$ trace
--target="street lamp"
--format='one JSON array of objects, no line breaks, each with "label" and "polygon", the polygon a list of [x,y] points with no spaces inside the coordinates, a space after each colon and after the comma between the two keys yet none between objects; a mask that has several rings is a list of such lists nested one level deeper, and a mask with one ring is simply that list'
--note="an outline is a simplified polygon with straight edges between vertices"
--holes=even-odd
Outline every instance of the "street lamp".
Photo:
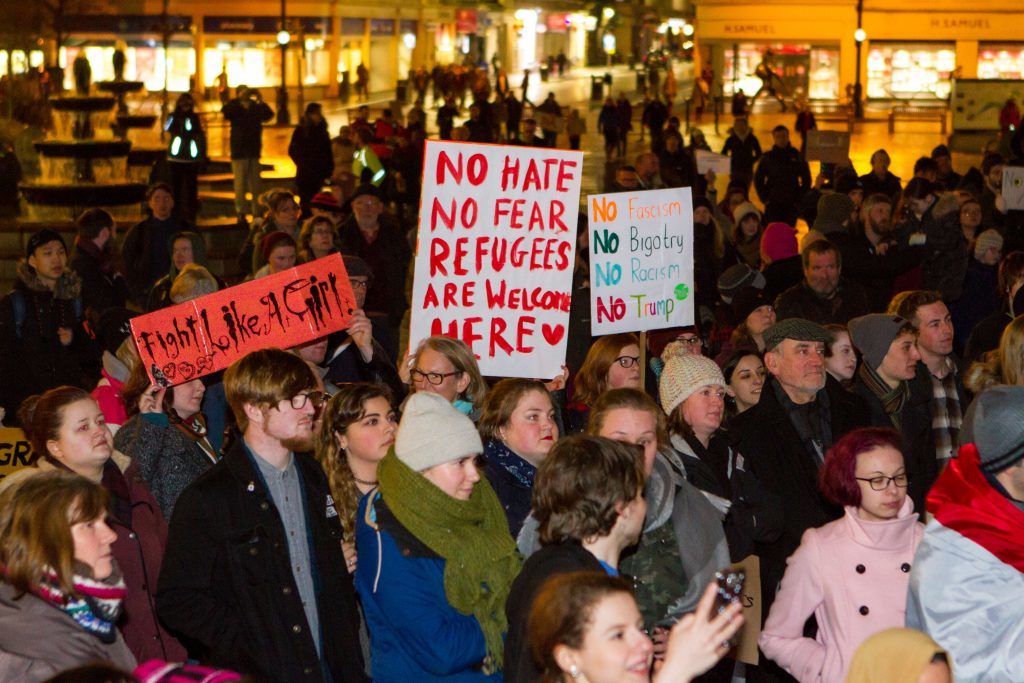
[{"label": "street lamp", "polygon": [[862,45],[867,38],[867,35],[862,25],[863,0],[858,0],[857,7],[857,28],[854,34],[856,48],[855,53],[855,80],[853,96],[854,104],[854,117],[858,120],[863,120],[864,116],[863,103],[863,88],[861,78]]},{"label": "street lamp", "polygon": [[280,59],[281,81],[277,99],[277,126],[290,126],[290,115],[288,107],[288,96],[286,82],[286,61],[287,47],[292,37],[287,29],[286,6],[286,0],[281,0],[281,6],[280,29],[276,36],[276,40],[280,47]]}]

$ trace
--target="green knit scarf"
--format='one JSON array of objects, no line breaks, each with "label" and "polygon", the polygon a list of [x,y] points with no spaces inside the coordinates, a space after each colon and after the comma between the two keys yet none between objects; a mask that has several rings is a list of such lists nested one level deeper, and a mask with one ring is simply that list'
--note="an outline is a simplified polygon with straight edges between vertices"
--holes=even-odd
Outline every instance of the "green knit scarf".
[{"label": "green knit scarf", "polygon": [[419,540],[445,560],[444,583],[447,600],[458,612],[476,617],[485,638],[488,661],[499,671],[503,663],[503,636],[507,628],[505,605],[513,581],[520,569],[521,563],[501,505],[490,484],[483,478],[476,484],[469,501],[460,501],[446,494],[417,472],[398,459],[392,448],[378,466],[379,488],[386,504],[397,520]]}]

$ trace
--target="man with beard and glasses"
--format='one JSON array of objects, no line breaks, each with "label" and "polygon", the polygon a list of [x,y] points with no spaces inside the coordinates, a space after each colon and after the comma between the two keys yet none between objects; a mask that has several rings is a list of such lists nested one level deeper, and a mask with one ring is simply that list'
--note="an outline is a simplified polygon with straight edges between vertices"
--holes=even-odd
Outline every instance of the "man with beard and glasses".
[{"label": "man with beard and glasses", "polygon": [[868,312],[884,312],[892,295],[893,283],[898,276],[920,264],[926,254],[924,246],[911,246],[906,242],[898,243],[894,234],[895,225],[892,220],[892,200],[888,195],[877,193],[866,197],[860,211],[861,221],[851,233],[834,233],[829,235],[829,240],[839,248],[843,273],[847,278],[860,284],[866,292]]},{"label": "man with beard and glasses", "polygon": [[173,514],[157,597],[159,618],[187,642],[190,656],[214,666],[229,668],[263,681],[367,682],[363,669],[354,592],[341,549],[342,531],[325,474],[314,459],[296,453],[312,450],[313,422],[324,398],[307,363],[297,356],[277,348],[252,352],[230,366],[224,376],[225,393],[242,435],[217,464],[183,491]]},{"label": "man with beard and glasses", "polygon": [[867,313],[867,298],[864,290],[858,283],[841,277],[843,262],[838,248],[828,240],[818,240],[805,247],[801,255],[805,280],[781,293],[776,300],[775,307],[778,319],[795,318],[805,318],[821,325],[832,324],[844,324],[850,319]]}]

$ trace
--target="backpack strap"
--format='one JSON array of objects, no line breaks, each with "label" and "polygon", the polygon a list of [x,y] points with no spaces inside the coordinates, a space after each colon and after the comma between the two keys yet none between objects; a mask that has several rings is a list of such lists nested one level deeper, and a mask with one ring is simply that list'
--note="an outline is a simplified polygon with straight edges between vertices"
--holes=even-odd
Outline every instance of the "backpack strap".
[{"label": "backpack strap", "polygon": [[[18,340],[22,339],[24,322],[26,318],[26,303],[24,293],[18,289],[13,289],[10,294],[10,299],[12,304],[15,336]],[[84,318],[84,305],[82,297],[78,296],[72,300],[73,309],[76,322],[81,323]]]}]

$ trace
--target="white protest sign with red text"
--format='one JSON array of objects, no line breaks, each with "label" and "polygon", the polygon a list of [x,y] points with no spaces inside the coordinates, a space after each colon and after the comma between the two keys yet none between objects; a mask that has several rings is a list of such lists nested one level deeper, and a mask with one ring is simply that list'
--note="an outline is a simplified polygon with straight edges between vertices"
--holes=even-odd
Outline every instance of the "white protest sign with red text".
[{"label": "white protest sign with red text", "polygon": [[583,152],[529,147],[489,145],[428,140],[425,147],[424,172],[412,303],[410,339],[412,349],[424,338],[438,334],[461,339],[473,349],[484,375],[546,379],[560,374],[565,357],[583,156]]}]

